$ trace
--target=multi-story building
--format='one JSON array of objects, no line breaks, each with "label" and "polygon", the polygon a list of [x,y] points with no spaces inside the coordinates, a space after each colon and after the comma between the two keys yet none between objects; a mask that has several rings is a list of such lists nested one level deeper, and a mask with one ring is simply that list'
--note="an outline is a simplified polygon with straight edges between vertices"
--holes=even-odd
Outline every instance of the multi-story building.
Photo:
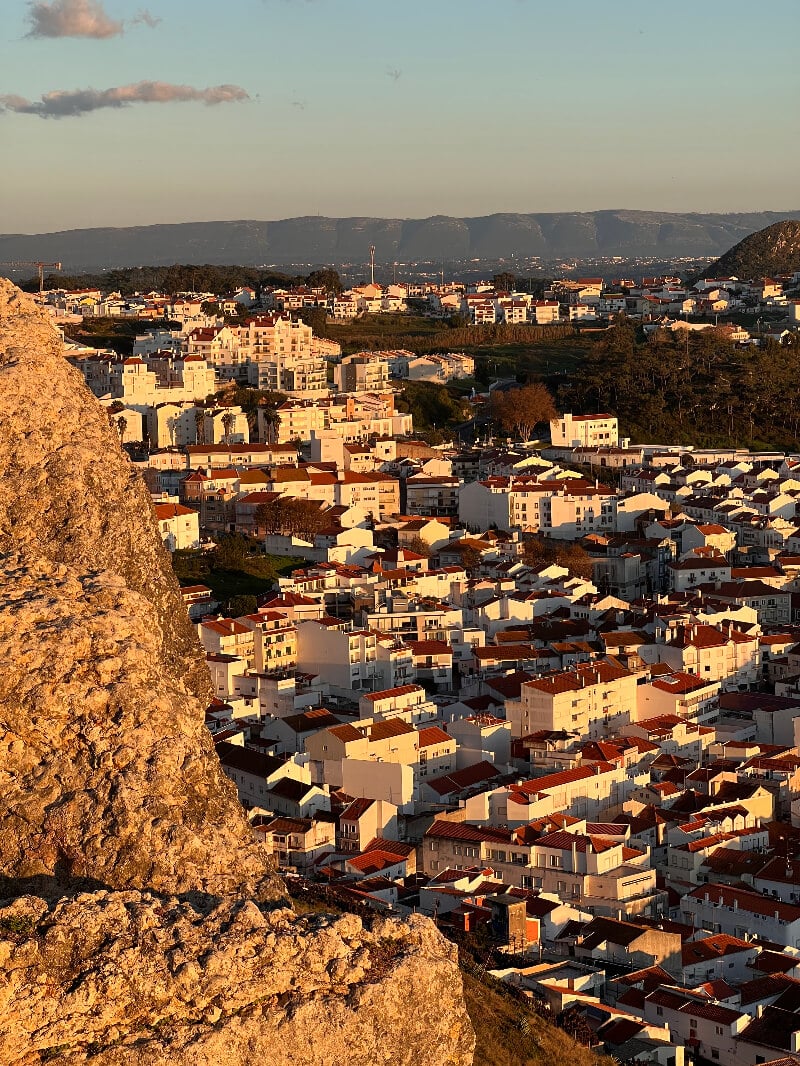
[{"label": "multi-story building", "polygon": [[318,675],[333,688],[346,691],[374,691],[378,686],[376,635],[372,632],[353,628],[352,623],[329,617],[324,617],[318,620],[307,620],[297,625],[297,665],[302,671]]},{"label": "multi-story building", "polygon": [[340,363],[334,367],[334,385],[339,393],[366,392],[385,392],[389,386],[389,361],[376,353],[360,353],[343,357]]},{"label": "multi-story building", "polygon": [[170,551],[199,548],[200,544],[199,527],[199,515],[197,511],[176,503],[163,503],[154,505],[160,533],[165,545]]},{"label": "multi-story building", "polygon": [[602,660],[579,665],[573,670],[524,682],[521,687],[519,700],[509,700],[506,704],[506,711],[514,737],[522,737],[539,730],[564,730],[592,737],[599,737],[634,720],[636,712],[637,686],[636,676],[627,670],[606,660]]},{"label": "multi-story building", "polygon": [[576,415],[566,413],[550,422],[552,447],[569,448],[582,448],[604,446],[613,446],[619,444],[618,419],[609,413],[593,415]]}]

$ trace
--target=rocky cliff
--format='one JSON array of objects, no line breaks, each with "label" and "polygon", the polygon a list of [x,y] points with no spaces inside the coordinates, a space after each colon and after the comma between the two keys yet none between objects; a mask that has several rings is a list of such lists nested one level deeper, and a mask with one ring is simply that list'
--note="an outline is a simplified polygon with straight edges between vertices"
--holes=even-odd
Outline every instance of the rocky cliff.
[{"label": "rocky cliff", "polygon": [[299,918],[282,905],[283,887],[255,841],[202,723],[208,694],[199,648],[187,621],[146,493],[132,472],[105,414],[61,355],[58,336],[30,298],[0,280],[0,863],[0,1064],[62,1062],[250,1065],[264,1057],[274,1063],[469,1064],[474,1046],[453,951],[428,922],[378,921],[369,929],[355,916]]}]

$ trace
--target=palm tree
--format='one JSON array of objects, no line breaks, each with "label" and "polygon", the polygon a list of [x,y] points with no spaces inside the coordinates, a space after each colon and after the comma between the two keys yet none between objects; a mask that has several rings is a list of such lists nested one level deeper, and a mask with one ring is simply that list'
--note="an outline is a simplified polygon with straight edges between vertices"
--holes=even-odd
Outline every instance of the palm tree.
[{"label": "palm tree", "polygon": [[230,437],[236,420],[235,416],[232,412],[228,411],[222,416],[222,422],[225,438],[224,443],[230,447]]},{"label": "palm tree", "polygon": [[196,432],[196,441],[199,445],[205,443],[205,411],[201,408],[197,408],[194,413]]},{"label": "palm tree", "polygon": [[115,421],[116,427],[118,431],[121,443],[124,443],[125,434],[128,426],[128,422],[124,415],[120,414]]},{"label": "palm tree", "polygon": [[263,411],[263,422],[266,432],[267,440],[264,442],[270,444],[276,442],[277,432],[280,422],[280,416],[278,412],[275,408],[265,408]]}]

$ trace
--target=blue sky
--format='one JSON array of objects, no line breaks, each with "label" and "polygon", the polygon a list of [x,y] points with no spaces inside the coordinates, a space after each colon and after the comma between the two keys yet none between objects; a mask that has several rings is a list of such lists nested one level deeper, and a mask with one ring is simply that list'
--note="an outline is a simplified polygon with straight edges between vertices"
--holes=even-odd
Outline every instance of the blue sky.
[{"label": "blue sky", "polygon": [[[408,0],[404,4],[357,0],[150,0],[130,0],[4,0],[0,42],[0,130],[3,164],[0,232],[33,232],[89,226],[323,214],[408,217],[613,208],[720,211],[800,209],[797,37],[800,28],[798,0],[776,0],[760,7],[747,0],[729,0],[722,6],[679,0],[661,6],[617,0]],[[102,37],[56,36],[76,12],[103,16]],[[165,102],[135,102],[121,108],[100,105],[140,95],[196,97]],[[206,104],[205,91],[219,86],[226,102]],[[95,89],[78,97],[43,99],[44,94]],[[60,117],[41,116],[64,107],[81,112]],[[155,89],[126,88],[154,82]]]}]

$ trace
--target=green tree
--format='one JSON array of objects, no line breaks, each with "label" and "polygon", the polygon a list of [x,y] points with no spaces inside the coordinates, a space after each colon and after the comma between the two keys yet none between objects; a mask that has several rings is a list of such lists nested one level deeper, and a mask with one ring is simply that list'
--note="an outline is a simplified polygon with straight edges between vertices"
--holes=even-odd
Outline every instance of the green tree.
[{"label": "green tree", "polygon": [[237,618],[256,613],[258,604],[257,596],[249,594],[240,594],[234,596],[228,601],[225,613],[230,617]]},{"label": "green tree", "polygon": [[492,279],[492,282],[496,291],[509,292],[516,291],[517,281],[516,274],[506,271],[495,274]]},{"label": "green tree", "polygon": [[429,544],[419,536],[414,536],[404,543],[404,548],[428,559],[431,554],[431,548]]},{"label": "green tree", "polygon": [[222,422],[225,438],[224,443],[229,446],[231,442],[231,436],[236,420],[235,415],[230,411],[226,411],[222,418]]},{"label": "green tree", "polygon": [[311,288],[323,288],[327,295],[332,296],[339,295],[343,290],[343,285],[338,272],[332,268],[323,268],[312,271],[305,279],[307,285]]}]

